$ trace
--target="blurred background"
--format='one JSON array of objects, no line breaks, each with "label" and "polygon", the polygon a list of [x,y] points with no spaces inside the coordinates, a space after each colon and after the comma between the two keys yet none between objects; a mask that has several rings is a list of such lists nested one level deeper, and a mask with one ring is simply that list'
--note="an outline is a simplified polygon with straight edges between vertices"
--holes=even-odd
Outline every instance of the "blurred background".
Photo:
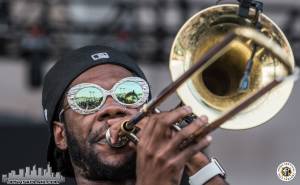
[{"label": "blurred background", "polygon": [[[217,2],[210,0],[143,0],[139,1],[129,0],[0,0],[0,147],[0,174],[5,174],[13,170],[35,165],[46,168],[46,154],[48,139],[48,128],[44,121],[41,105],[41,90],[42,78],[58,57],[72,49],[89,44],[104,44],[123,50],[136,59],[144,70],[156,96],[170,81],[168,65],[168,58],[172,42],[180,26],[195,13]],[[241,131],[230,131],[220,129],[213,133],[213,142],[208,150],[210,156],[217,157],[227,172],[227,179],[230,184],[249,185],[256,184],[263,185],[300,184],[299,174],[292,182],[285,183],[277,178],[276,172],[277,166],[282,162],[287,161],[291,162],[300,170],[300,133],[300,117],[300,87],[297,83],[288,102],[281,112],[269,122],[257,128]],[[293,49],[298,66],[300,62],[300,0],[264,0],[264,13],[277,23],[287,36]],[[169,109],[178,99],[175,95],[162,105],[162,109]],[[73,184],[69,179],[66,184]],[[235,1],[223,1],[223,3]]]}]

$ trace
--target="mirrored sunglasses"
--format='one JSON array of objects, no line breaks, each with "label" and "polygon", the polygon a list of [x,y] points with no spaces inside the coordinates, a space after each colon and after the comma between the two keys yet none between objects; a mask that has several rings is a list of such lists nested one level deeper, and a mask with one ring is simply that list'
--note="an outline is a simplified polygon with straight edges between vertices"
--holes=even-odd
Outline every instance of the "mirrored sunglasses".
[{"label": "mirrored sunglasses", "polygon": [[68,103],[69,107],[62,109],[61,113],[70,107],[71,109],[80,114],[91,114],[97,112],[104,104],[106,100],[107,96],[111,96],[115,101],[124,106],[132,108],[136,108],[144,104],[148,100],[149,94],[149,87],[147,83],[144,79],[137,77],[126,77],[115,84],[111,90],[107,90],[98,85],[91,83],[82,83],[74,86],[68,91],[67,96]]}]

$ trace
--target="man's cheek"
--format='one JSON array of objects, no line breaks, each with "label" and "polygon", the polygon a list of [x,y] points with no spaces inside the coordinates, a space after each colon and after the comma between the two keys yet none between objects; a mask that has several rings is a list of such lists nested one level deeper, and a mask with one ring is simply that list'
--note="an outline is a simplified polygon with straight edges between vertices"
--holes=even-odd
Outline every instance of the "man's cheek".
[{"label": "man's cheek", "polygon": [[72,135],[73,139],[75,139],[77,141],[81,148],[85,148],[90,147],[91,144],[88,141],[87,133],[86,135],[83,131],[85,130],[81,128],[75,128],[73,127],[70,134]]}]

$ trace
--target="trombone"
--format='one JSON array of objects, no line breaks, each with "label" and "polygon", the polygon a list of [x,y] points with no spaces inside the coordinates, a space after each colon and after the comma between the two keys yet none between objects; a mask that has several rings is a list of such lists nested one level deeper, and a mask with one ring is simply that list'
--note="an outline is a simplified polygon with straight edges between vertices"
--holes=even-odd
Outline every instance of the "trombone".
[{"label": "trombone", "polygon": [[178,32],[172,46],[170,57],[170,69],[173,82],[168,85],[159,95],[151,100],[130,120],[122,123],[118,141],[115,145],[110,142],[109,128],[106,133],[107,143],[112,147],[122,147],[130,141],[138,142],[136,134],[138,130],[135,125],[148,114],[154,113],[156,108],[170,95],[176,91],[184,104],[191,106],[195,115],[199,116],[203,114],[207,115],[212,122],[198,130],[183,142],[181,148],[185,147],[191,142],[199,140],[209,133],[220,127],[227,129],[239,130],[255,127],[264,123],[276,114],[286,102],[291,92],[294,82],[298,76],[299,69],[295,67],[293,54],[290,46],[285,36],[275,23],[262,13],[263,3],[252,0],[240,1],[240,5],[232,4],[216,5],[199,12],[189,19]]}]

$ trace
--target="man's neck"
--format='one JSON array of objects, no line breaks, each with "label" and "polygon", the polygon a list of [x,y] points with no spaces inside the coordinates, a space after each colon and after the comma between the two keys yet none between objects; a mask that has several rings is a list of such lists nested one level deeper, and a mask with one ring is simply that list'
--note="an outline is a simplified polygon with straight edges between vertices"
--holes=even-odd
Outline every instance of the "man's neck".
[{"label": "man's neck", "polygon": [[129,180],[116,182],[108,181],[95,181],[87,179],[80,175],[75,175],[75,177],[77,185],[133,185],[135,184],[135,180]]},{"label": "man's neck", "polygon": [[75,171],[75,176],[76,184],[79,185],[135,185],[135,180],[131,179],[120,181],[97,181],[88,179],[83,176],[79,173],[76,173],[76,169]]},{"label": "man's neck", "polygon": [[117,181],[99,180],[95,180],[87,178],[85,174],[86,174],[86,171],[82,170],[82,168],[80,168],[73,164],[74,176],[75,176],[76,184],[79,185],[135,185],[136,181],[135,178],[130,178],[123,180]]}]

